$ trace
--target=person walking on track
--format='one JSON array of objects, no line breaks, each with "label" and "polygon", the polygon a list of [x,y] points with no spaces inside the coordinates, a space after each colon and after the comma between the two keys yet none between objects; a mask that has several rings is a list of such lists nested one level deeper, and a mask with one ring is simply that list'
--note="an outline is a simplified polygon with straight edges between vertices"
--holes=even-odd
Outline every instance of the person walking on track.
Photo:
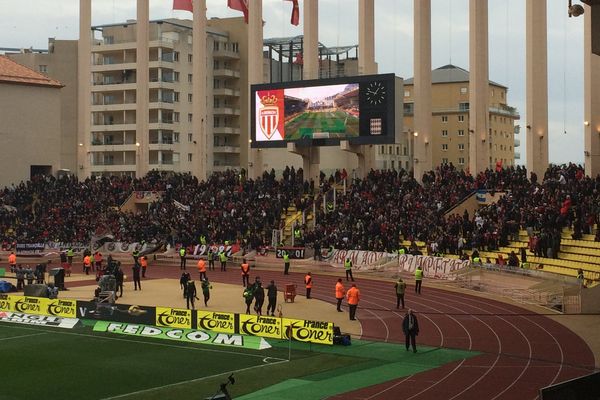
[{"label": "person walking on track", "polygon": [[311,273],[312,272],[308,272],[306,276],[305,274],[304,280],[306,291],[306,297],[307,299],[311,299],[311,291],[313,284]]},{"label": "person walking on track", "polygon": [[140,290],[141,292],[141,284],[140,271],[141,267],[138,261],[136,260],[133,266],[133,275],[134,287],[134,291]]},{"label": "person walking on track", "polygon": [[346,277],[346,281],[348,281],[350,276],[351,281],[355,281],[354,280],[352,273],[353,262],[349,259],[351,258],[346,258],[344,265]]},{"label": "person walking on track", "polygon": [[356,286],[356,284],[352,284],[352,287],[348,291],[346,295],[349,308],[349,320],[355,320],[356,312],[360,299],[360,290]]},{"label": "person walking on track", "polygon": [[206,265],[205,261],[201,258],[200,258],[197,264],[197,268],[198,268],[200,282],[204,282],[202,281],[207,278],[206,269]]},{"label": "person walking on track", "polygon": [[402,305],[402,309],[406,308],[405,307],[405,302],[404,297],[405,293],[406,285],[402,278],[398,278],[397,282],[395,284],[395,288],[397,300],[397,309],[400,308],[400,302]]},{"label": "person walking on track", "polygon": [[410,308],[403,320],[403,331],[405,336],[405,340],[406,350],[408,351],[411,344],[412,344],[413,352],[417,353],[416,344],[416,337],[419,333],[419,328],[418,321],[416,316]]},{"label": "person walking on track", "polygon": [[250,267],[245,258],[244,258],[241,264],[241,271],[243,286],[245,287],[250,284],[249,283],[250,276],[249,271],[250,273]]},{"label": "person walking on track", "polygon": [[423,277],[423,270],[421,266],[418,266],[416,270],[415,271],[415,293],[420,294],[421,294],[421,289]]},{"label": "person walking on track", "polygon": [[210,289],[212,289],[212,286],[208,280],[209,279],[205,277],[202,281],[201,285],[204,301],[205,307],[207,307],[207,304],[210,298]]},{"label": "person walking on track", "polygon": [[269,285],[267,287],[267,296],[268,300],[267,311],[267,315],[269,315],[274,316],[274,312],[276,308],[277,300],[277,288],[274,280],[271,280]]},{"label": "person walking on track", "polygon": [[337,302],[337,310],[338,312],[342,312],[341,308],[341,304],[345,296],[346,292],[344,286],[342,282],[342,278],[339,278],[336,284],[335,289],[335,295]]}]

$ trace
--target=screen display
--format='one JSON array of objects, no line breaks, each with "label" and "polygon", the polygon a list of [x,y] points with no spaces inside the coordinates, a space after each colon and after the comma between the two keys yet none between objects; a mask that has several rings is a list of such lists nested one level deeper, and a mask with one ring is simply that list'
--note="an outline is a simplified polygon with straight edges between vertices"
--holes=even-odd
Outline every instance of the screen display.
[{"label": "screen display", "polygon": [[264,85],[253,85],[252,90],[252,131],[253,147],[284,147],[287,142],[302,142],[319,145],[336,145],[341,140],[349,140],[355,143],[386,143],[389,132],[393,136],[393,121],[394,93],[394,75],[382,75],[294,82]]}]

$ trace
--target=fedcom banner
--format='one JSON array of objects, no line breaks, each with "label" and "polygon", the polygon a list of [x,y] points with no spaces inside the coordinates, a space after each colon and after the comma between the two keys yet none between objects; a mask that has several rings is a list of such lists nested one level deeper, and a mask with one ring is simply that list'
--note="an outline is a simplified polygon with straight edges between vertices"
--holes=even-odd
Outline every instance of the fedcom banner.
[{"label": "fedcom banner", "polygon": [[298,341],[332,345],[333,343],[333,322],[328,322],[283,318],[282,321],[283,326],[284,338],[291,338]]},{"label": "fedcom banner", "polygon": [[62,299],[51,299],[45,298],[0,294],[0,310],[39,315],[47,315],[66,318],[76,318],[76,300]]},{"label": "fedcom banner", "polygon": [[162,327],[183,328],[192,329],[192,310],[185,309],[181,309],[162,307],[156,307],[156,325]]}]

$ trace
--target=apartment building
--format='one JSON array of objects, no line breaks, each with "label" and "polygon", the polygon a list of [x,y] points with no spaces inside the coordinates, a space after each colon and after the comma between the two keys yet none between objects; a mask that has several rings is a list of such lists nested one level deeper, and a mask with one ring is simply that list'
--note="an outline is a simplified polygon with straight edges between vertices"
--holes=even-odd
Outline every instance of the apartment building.
[{"label": "apartment building", "polygon": [[[451,163],[461,169],[466,169],[469,164],[469,72],[451,64],[432,70],[432,127],[433,133],[431,142],[433,162],[434,167],[443,163]],[[508,105],[508,87],[489,81],[489,127],[488,140],[490,152],[489,167],[495,167],[497,162],[507,166],[515,165],[515,147],[519,147],[519,141],[515,137],[515,121],[520,119],[519,113],[515,108]],[[409,138],[414,134],[413,109],[414,111],[413,90],[414,83],[412,78],[405,81],[404,94],[404,127]],[[381,146],[377,153],[388,154],[390,150],[404,152],[411,155],[410,141],[409,148],[391,149],[386,146]]]}]

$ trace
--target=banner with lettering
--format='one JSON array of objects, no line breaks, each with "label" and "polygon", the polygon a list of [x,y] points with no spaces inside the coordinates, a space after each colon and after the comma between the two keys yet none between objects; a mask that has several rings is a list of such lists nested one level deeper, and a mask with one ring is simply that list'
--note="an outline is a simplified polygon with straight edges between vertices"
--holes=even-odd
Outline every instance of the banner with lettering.
[{"label": "banner with lettering", "polygon": [[156,307],[156,326],[179,328],[183,328],[192,329],[192,310],[186,309],[180,309],[164,307]]},{"label": "banner with lettering", "polygon": [[51,299],[38,297],[20,296],[16,295],[0,294],[0,310],[39,315],[47,315],[66,318],[76,318],[76,301],[67,299]]},{"label": "banner with lettering", "polygon": [[430,278],[445,279],[454,280],[456,277],[452,272],[468,267],[470,263],[468,260],[451,259],[442,257],[424,256],[419,255],[415,256],[406,254],[402,254],[398,258],[400,270],[404,272],[413,273],[419,265],[422,267],[424,276]]},{"label": "banner with lettering", "polygon": [[42,255],[46,248],[44,243],[16,243],[16,254],[21,256],[25,256]]},{"label": "banner with lettering", "polygon": [[289,339],[291,334],[291,338],[298,341],[307,342],[330,345],[333,344],[333,322],[328,322],[309,320],[302,320],[283,318],[283,326],[284,338]]},{"label": "banner with lettering", "polygon": [[259,316],[244,314],[239,314],[239,332],[240,334],[257,336],[280,339],[284,337],[282,329],[282,320],[281,318],[265,316]]},{"label": "banner with lettering", "polygon": [[383,262],[393,259],[395,255],[390,253],[370,251],[336,249],[332,251],[328,249],[327,257],[322,257],[332,264],[335,267],[344,267],[344,262],[348,257],[352,261],[354,270],[368,270],[373,268]]},{"label": "banner with lettering", "polygon": [[188,254],[197,257],[206,257],[209,252],[209,248],[213,253],[217,254],[224,251],[228,258],[240,251],[240,245],[236,243],[232,245],[224,245],[220,244],[206,245],[197,245],[192,248],[194,249],[188,249]]},{"label": "banner with lettering", "polygon": [[197,310],[197,321],[196,327],[198,329],[217,332],[230,333],[234,333],[236,329],[235,318],[235,313],[220,312],[216,312]]}]

